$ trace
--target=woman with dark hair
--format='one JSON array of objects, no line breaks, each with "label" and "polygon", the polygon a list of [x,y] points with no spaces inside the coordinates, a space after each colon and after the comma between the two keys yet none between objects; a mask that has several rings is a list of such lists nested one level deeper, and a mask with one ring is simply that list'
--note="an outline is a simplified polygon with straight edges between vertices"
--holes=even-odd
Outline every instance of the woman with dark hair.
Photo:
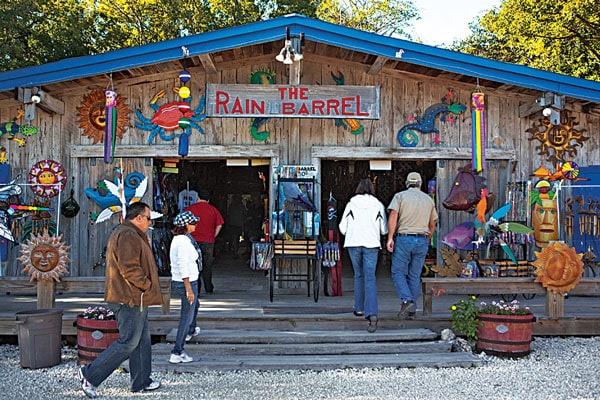
[{"label": "woman with dark hair", "polygon": [[387,234],[387,220],[384,206],[374,195],[375,191],[373,185],[369,179],[364,179],[359,182],[354,195],[346,206],[339,227],[341,232],[345,237],[344,246],[348,251],[354,271],[354,315],[364,317],[369,320],[368,332],[372,333],[376,331],[378,318],[378,308],[376,278],[375,274],[378,261],[378,254],[381,247],[381,235]]},{"label": "woman with dark hair", "polygon": [[172,278],[172,287],[174,292],[180,296],[181,304],[180,319],[177,332],[175,344],[169,359],[169,363],[186,363],[194,361],[184,350],[184,343],[200,333],[200,328],[196,326],[196,319],[199,305],[198,298],[198,288],[199,266],[201,266],[201,252],[196,247],[196,243],[191,234],[195,229],[199,218],[195,217],[190,211],[185,211],[174,218],[173,238],[170,249],[170,258]]}]

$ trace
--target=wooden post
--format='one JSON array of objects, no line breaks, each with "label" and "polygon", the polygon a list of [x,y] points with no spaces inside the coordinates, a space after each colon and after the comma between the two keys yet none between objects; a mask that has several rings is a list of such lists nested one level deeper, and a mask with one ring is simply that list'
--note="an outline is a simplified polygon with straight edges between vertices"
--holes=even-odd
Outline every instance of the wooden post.
[{"label": "wooden post", "polygon": [[553,291],[547,290],[546,297],[546,313],[549,317],[554,318],[560,318],[564,317],[564,294],[560,293],[557,293]]},{"label": "wooden post", "polygon": [[37,308],[39,309],[54,308],[55,304],[55,280],[39,280],[37,283]]}]

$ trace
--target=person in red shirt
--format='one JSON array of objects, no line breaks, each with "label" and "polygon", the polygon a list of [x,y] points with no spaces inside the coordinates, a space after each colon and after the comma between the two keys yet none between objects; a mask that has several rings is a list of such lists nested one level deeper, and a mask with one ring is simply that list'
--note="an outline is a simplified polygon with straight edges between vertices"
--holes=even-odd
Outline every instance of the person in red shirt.
[{"label": "person in red shirt", "polygon": [[202,253],[202,264],[203,268],[201,272],[202,280],[204,284],[204,289],[207,294],[212,294],[214,290],[212,279],[212,269],[214,258],[214,250],[215,238],[220,232],[224,223],[224,219],[218,209],[209,203],[210,197],[210,193],[206,190],[201,190],[198,195],[198,202],[189,206],[184,210],[191,212],[200,219],[196,226],[196,230],[192,232],[192,236],[196,241],[201,249]]}]

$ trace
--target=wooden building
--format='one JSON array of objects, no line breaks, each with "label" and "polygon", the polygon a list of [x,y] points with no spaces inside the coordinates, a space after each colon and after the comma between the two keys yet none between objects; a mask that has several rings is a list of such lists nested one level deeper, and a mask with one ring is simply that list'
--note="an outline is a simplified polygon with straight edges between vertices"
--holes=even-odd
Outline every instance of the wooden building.
[{"label": "wooden building", "polygon": [[[119,222],[117,216],[95,224],[92,216],[103,210],[86,196],[86,189],[95,188],[100,181],[115,179],[115,167],[123,167],[124,176],[136,171],[148,178],[148,187],[143,200],[169,215],[177,211],[155,202],[167,193],[171,196],[185,189],[208,189],[227,221],[229,205],[241,198],[263,216],[273,210],[273,172],[277,166],[312,166],[316,169],[321,212],[330,195],[337,199],[341,210],[362,177],[377,178],[377,192],[386,205],[396,191],[403,190],[407,172],[420,171],[426,182],[436,178],[440,223],[438,239],[458,223],[472,218],[472,214],[446,210],[440,202],[447,195],[459,167],[472,164],[472,102],[472,92],[485,92],[486,133],[484,176],[499,205],[504,203],[507,182],[527,181],[541,164],[554,171],[554,160],[539,154],[540,141],[530,140],[547,106],[564,121],[578,124],[565,140],[577,150],[565,153],[565,159],[583,166],[600,164],[600,83],[499,62],[412,42],[368,33],[297,15],[289,16],[163,42],[0,73],[0,123],[37,126],[39,133],[26,137],[26,144],[21,148],[4,124],[2,142],[15,184],[27,184],[31,168],[43,159],[60,162],[67,178],[60,195],[47,199],[64,241],[70,246],[70,276],[103,275],[101,255],[111,229]],[[282,115],[282,110],[271,111],[262,119],[239,110],[226,117],[212,109],[211,89],[252,93],[255,99],[274,93],[265,87],[252,89],[251,75],[259,71],[275,73],[272,83],[289,94],[302,87],[319,94],[319,99],[351,97],[358,93],[376,96],[367,101],[377,113],[332,114],[317,116],[318,106],[303,113]],[[126,119],[115,145],[113,163],[104,163],[103,132],[94,125],[93,119],[104,112],[104,89],[114,89],[125,106],[118,109],[119,117]],[[191,99],[189,152],[181,158],[179,146],[183,128],[165,129],[152,119],[160,105]],[[436,113],[430,121],[438,132],[413,130],[402,145],[397,135],[405,125],[413,123],[432,105],[464,104],[464,113]],[[2,274],[17,277],[22,269],[18,263],[19,247],[9,244]],[[71,191],[81,210],[71,219],[58,212]],[[21,204],[31,204],[36,197],[30,186],[23,186]],[[24,214],[12,227],[25,226],[31,215]],[[276,57],[290,51],[290,63],[279,62]],[[577,143],[578,131],[590,139]],[[189,82],[181,77],[184,70],[189,72]],[[190,97],[178,88],[189,87]],[[21,107],[26,114],[15,120]],[[17,241],[21,231],[13,228]],[[100,100],[91,94],[100,90]],[[294,53],[304,56],[295,62]],[[266,198],[269,210],[262,208]]]}]

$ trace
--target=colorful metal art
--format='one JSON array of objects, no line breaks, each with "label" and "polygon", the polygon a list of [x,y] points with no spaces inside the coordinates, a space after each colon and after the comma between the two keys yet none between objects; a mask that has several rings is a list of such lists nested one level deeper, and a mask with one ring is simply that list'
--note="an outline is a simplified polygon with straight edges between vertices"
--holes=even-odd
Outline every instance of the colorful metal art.
[{"label": "colorful metal art", "polygon": [[538,124],[526,130],[531,135],[528,139],[529,141],[536,140],[540,142],[540,146],[536,146],[535,150],[539,150],[539,155],[546,158],[546,160],[554,164],[560,161],[565,161],[565,156],[574,157],[577,155],[577,148],[590,138],[583,135],[585,130],[578,130],[574,128],[578,124],[574,117],[570,117],[569,111],[565,110],[561,112],[560,125],[553,125],[547,117],[540,119]]},{"label": "colorful metal art", "polygon": [[541,282],[544,287],[553,292],[563,294],[574,288],[579,282],[582,276],[583,270],[583,253],[577,254],[574,248],[568,246],[567,244],[559,242],[554,242],[534,255],[538,258],[532,263],[536,268],[536,282]]},{"label": "colorful metal art", "polygon": [[66,245],[61,240],[63,236],[51,236],[46,233],[41,235],[32,235],[26,242],[20,245],[21,251],[21,256],[17,258],[22,263],[24,267],[22,271],[28,273],[31,277],[31,281],[37,280],[44,281],[60,281],[59,276],[68,272],[67,265],[71,260],[68,258],[67,251],[71,247]]},{"label": "colorful metal art", "polygon": [[30,189],[38,196],[48,198],[55,197],[64,189],[66,182],[65,169],[59,162],[52,160],[42,160],[37,163],[30,169],[28,177],[28,183],[31,184]]},{"label": "colorful metal art", "polygon": [[[270,120],[270,117],[256,117],[251,119],[250,128],[250,133],[253,139],[260,141],[264,141],[268,139],[271,134],[267,131],[258,131],[264,124]],[[275,83],[276,72],[265,69],[261,69],[253,72],[250,75],[250,84],[256,84],[269,85]]]},{"label": "colorful metal art", "polygon": [[[104,89],[96,89],[83,98],[82,106],[76,108],[78,112],[79,121],[77,121],[79,126],[83,131],[82,135],[92,139],[94,144],[105,142],[105,129],[107,121],[106,110],[107,112],[106,95]],[[125,103],[126,98],[121,96],[116,96],[116,106],[112,106],[117,113],[116,120],[113,118],[113,129],[116,129],[115,134],[115,138],[122,139],[125,129],[129,127],[129,115],[131,111]]]},{"label": "colorful metal art", "polygon": [[485,169],[485,160],[486,136],[487,132],[486,127],[485,102],[485,96],[483,92],[478,91],[472,94],[472,100],[471,104],[472,114],[472,170],[479,172]]},{"label": "colorful metal art", "polygon": [[[345,129],[350,129],[351,133],[355,135],[361,134],[364,130],[364,127],[356,119],[350,118],[343,119],[338,118],[334,120],[337,127],[341,126]],[[335,81],[337,85],[345,85],[345,78],[342,72],[338,71],[337,77],[333,72],[330,72],[331,78]]]}]

